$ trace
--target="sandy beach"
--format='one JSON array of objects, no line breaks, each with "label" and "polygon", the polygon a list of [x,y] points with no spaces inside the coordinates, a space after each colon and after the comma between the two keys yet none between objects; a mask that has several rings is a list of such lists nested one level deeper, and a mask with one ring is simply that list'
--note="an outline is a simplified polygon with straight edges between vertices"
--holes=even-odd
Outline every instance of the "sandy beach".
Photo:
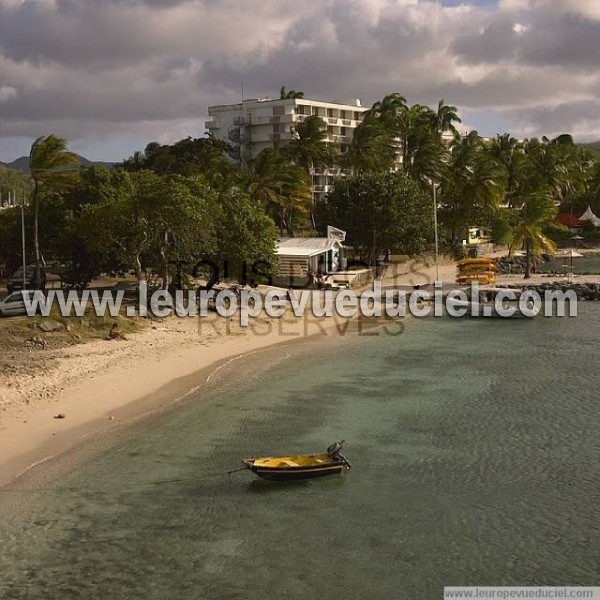
[{"label": "sandy beach", "polygon": [[[224,319],[215,315],[207,320],[170,318],[163,322],[150,324],[142,331],[129,336],[127,340],[113,341],[99,340],[57,349],[31,349],[33,363],[37,367],[15,376],[9,371],[0,373],[0,485],[6,484],[30,468],[73,447],[93,435],[103,433],[172,404],[205,383],[215,369],[241,356],[277,345],[339,335],[345,323],[340,317],[319,320],[312,316],[297,320],[289,311],[282,319],[256,318],[252,327],[241,328],[236,318]],[[434,282],[436,270],[432,264],[411,263],[398,270],[395,276],[382,281],[386,285],[415,286]],[[446,261],[438,266],[440,279],[448,283],[455,281],[455,262]],[[523,284],[522,276],[498,277],[498,284]],[[600,282],[600,277],[580,277],[581,281]],[[548,278],[534,277],[527,282],[548,282]]]}]

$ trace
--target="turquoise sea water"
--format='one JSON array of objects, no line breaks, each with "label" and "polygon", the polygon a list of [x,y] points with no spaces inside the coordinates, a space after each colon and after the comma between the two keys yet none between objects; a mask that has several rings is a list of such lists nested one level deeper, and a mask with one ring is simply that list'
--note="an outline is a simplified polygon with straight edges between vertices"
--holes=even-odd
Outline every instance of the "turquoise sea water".
[{"label": "turquoise sea water", "polygon": [[[405,334],[349,337],[258,353],[221,369],[204,390],[176,410],[132,427],[102,450],[83,459],[67,473],[59,471],[39,488],[29,485],[0,493],[0,598],[19,599],[329,599],[441,599],[443,585],[598,585],[600,546],[599,400],[600,304],[583,303],[576,319],[497,320],[433,319],[408,321]],[[244,456],[319,450],[343,437],[353,469],[343,477],[290,484],[276,484],[254,480],[248,472],[225,476]]]}]

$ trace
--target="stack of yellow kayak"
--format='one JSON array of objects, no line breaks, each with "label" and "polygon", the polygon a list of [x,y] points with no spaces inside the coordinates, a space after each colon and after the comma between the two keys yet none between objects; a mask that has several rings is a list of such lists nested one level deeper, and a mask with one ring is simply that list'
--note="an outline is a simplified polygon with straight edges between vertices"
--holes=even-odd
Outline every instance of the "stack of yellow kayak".
[{"label": "stack of yellow kayak", "polygon": [[487,285],[496,283],[496,265],[493,259],[488,257],[465,259],[458,263],[457,284],[466,285],[476,281],[481,284]]}]

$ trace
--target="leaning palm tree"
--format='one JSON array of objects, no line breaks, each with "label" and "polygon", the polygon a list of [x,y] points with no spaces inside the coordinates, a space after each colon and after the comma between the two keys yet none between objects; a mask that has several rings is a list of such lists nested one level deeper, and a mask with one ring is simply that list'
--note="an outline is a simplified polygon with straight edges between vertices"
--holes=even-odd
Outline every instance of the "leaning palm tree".
[{"label": "leaning palm tree", "polygon": [[32,195],[34,206],[34,244],[36,268],[36,287],[41,287],[41,255],[39,241],[39,207],[41,198],[46,195],[58,192],[73,183],[77,174],[75,168],[79,162],[79,157],[74,153],[67,151],[67,143],[64,139],[54,135],[39,137],[31,146],[29,161],[30,175],[33,182],[33,191]]}]

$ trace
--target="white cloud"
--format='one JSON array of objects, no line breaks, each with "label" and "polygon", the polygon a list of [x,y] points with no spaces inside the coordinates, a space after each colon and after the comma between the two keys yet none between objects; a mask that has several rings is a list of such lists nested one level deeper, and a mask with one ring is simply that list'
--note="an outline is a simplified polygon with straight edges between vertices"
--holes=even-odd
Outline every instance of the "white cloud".
[{"label": "white cloud", "polygon": [[275,95],[283,84],[319,98],[360,97],[366,105],[393,91],[401,91],[410,101],[434,104],[441,98],[464,109],[498,115],[500,120],[512,119],[516,127],[540,134],[553,122],[541,117],[547,113],[571,123],[575,131],[598,131],[600,120],[587,104],[585,125],[565,111],[553,112],[558,106],[570,106],[572,111],[583,110],[584,102],[594,102],[600,90],[599,3],[586,0],[501,0],[496,10],[467,3],[450,8],[428,0],[323,0],[318,3],[302,3],[295,0],[109,0],[98,2],[79,0],[32,1],[0,0],[0,97],[3,119],[2,136],[36,136],[56,129],[68,137],[86,141],[126,134],[164,140],[183,135],[200,135],[208,105],[239,100],[242,78],[247,96]]},{"label": "white cloud", "polygon": [[0,104],[16,98],[18,94],[16,88],[9,86],[0,86]]}]

